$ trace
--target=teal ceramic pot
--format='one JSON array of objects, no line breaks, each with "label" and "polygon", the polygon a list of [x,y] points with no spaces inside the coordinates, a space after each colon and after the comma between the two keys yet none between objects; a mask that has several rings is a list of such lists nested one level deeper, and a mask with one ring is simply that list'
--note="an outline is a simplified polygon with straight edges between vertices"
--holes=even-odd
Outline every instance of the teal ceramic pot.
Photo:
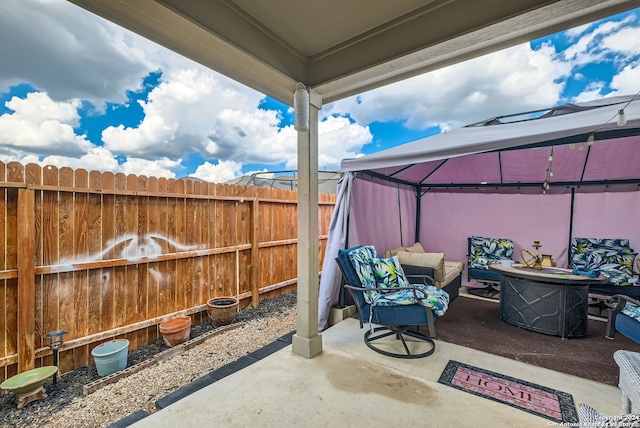
[{"label": "teal ceramic pot", "polygon": [[125,339],[117,339],[112,341],[106,342],[94,348],[91,352],[94,358],[98,375],[102,376],[106,376],[126,368],[127,362],[129,341]]}]

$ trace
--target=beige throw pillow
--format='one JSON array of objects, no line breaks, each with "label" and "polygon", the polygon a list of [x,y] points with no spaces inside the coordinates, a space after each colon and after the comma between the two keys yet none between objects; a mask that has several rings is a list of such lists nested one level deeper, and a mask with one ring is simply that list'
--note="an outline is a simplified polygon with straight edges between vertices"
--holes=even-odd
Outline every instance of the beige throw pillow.
[{"label": "beige throw pillow", "polygon": [[397,255],[401,264],[425,267],[430,267],[434,269],[434,280],[438,282],[444,281],[445,274],[444,265],[444,253],[421,253],[402,251],[398,251]]},{"label": "beige throw pillow", "polygon": [[393,250],[385,250],[385,258],[388,258],[397,255],[399,251],[402,251],[414,253],[425,253],[424,249],[420,243],[421,242],[417,242],[412,245],[413,246],[407,247],[399,247]]},{"label": "beige throw pillow", "polygon": [[425,253],[425,251],[420,242],[416,242],[410,247],[404,247],[403,250],[404,251],[416,253]]}]

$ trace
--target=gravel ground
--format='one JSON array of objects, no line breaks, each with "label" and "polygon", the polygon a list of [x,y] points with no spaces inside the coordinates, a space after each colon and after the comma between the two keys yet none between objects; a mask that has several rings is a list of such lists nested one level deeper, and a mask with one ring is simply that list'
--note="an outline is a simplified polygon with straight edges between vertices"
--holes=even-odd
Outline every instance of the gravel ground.
[{"label": "gravel ground", "polygon": [[[105,427],[140,409],[152,413],[156,411],[155,401],[214,370],[266,345],[295,329],[296,315],[296,292],[263,301],[256,309],[247,308],[237,313],[236,322],[245,322],[243,326],[212,337],[201,344],[181,354],[144,369],[115,383],[107,385],[85,397],[81,394],[83,386],[99,378],[94,365],[86,366],[60,376],[56,385],[49,382],[44,386],[48,395],[46,399],[33,402],[18,411],[16,407],[17,401],[13,393],[0,396],[0,423],[2,427]],[[128,366],[139,363],[168,348],[161,337],[149,346],[128,352]],[[191,339],[213,329],[209,321],[191,328]]]}]

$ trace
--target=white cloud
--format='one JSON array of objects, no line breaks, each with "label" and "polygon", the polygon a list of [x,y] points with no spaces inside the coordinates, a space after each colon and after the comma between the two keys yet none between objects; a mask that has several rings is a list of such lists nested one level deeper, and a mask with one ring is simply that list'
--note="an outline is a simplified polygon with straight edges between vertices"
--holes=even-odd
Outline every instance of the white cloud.
[{"label": "white cloud", "polygon": [[[153,44],[74,6],[57,3],[11,2],[14,7],[7,15],[26,28],[38,24],[41,28],[37,35],[29,33],[20,39],[23,51],[60,50],[60,56],[42,55],[37,64],[15,63],[17,82],[29,81],[37,86],[47,88],[51,93],[31,93],[25,100],[15,99],[9,107],[17,111],[1,116],[3,129],[1,154],[19,157],[29,153],[50,155],[48,159],[57,166],[65,161],[75,165],[87,162],[98,170],[110,164],[113,170],[138,172],[155,170],[163,176],[180,169],[179,161],[171,165],[160,165],[156,159],[180,159],[193,152],[198,152],[208,159],[220,159],[242,165],[248,163],[260,163],[296,167],[297,133],[290,127],[281,128],[281,118],[278,112],[258,108],[264,95]],[[141,123],[135,127],[115,126],[106,128],[101,135],[109,162],[90,161],[85,156],[98,146],[73,133],[80,120],[78,109],[82,106],[78,98],[55,102],[56,97],[75,93],[99,106],[106,102],[123,101],[126,90],[137,90],[142,80],[151,70],[162,70],[161,83],[151,90],[146,101],[140,103],[145,113]],[[341,131],[354,127],[348,132],[350,143],[336,143],[336,121],[332,119],[321,127],[321,168],[335,168],[344,153],[357,154],[362,145],[371,140],[370,131],[346,121],[339,124]],[[115,155],[129,157],[129,166],[115,164]],[[92,87],[71,90],[75,84],[82,88],[85,76],[91,76]],[[0,72],[0,87],[11,81]],[[35,12],[31,15],[23,7],[32,6]],[[87,27],[87,22],[95,24],[93,33]],[[122,70],[114,68],[112,64],[123,64]],[[75,54],[75,62],[68,57]]]},{"label": "white cloud", "polygon": [[261,110],[258,106],[263,96],[255,91],[205,69],[195,68],[174,70],[163,77],[163,82],[151,91],[146,102],[141,103],[146,115],[138,127],[128,128],[122,126],[106,128],[103,132],[102,137],[106,147],[115,152],[147,158],[154,158],[158,156],[179,157],[194,151],[228,160],[271,163],[282,161],[272,147],[265,147],[262,141],[278,139],[279,118],[276,111]]},{"label": "white cloud", "polygon": [[570,46],[562,53],[564,60],[572,63],[573,66],[597,63],[607,60],[607,55],[613,52],[623,52],[626,54],[637,54],[639,51],[636,41],[638,37],[637,18],[633,13],[624,19],[619,21],[606,21],[594,27],[592,31],[585,32]]},{"label": "white cloud", "polygon": [[[640,89],[639,80],[640,30],[637,16],[632,14],[620,20],[580,26],[566,32],[566,36],[574,42],[561,53],[548,43],[535,50],[527,43],[422,75],[337,102],[325,107],[323,114],[346,114],[362,125],[377,122],[401,121],[407,127],[413,129],[426,129],[434,126],[444,130],[458,127],[494,116],[548,107],[563,101],[566,81],[570,78],[585,82],[585,75],[579,69],[587,64],[598,64],[605,61],[614,61],[615,66],[623,68],[611,81],[610,86],[616,94],[634,94]],[[583,92],[570,101],[583,101],[592,100],[603,96],[608,84],[605,73],[602,80],[589,81]]]},{"label": "white cloud", "polygon": [[435,126],[443,128],[458,127],[497,115],[547,107],[558,102],[565,85],[558,80],[570,74],[571,66],[558,60],[554,47],[547,45],[533,51],[528,44],[524,44],[435,71],[334,103],[326,108],[325,114],[337,113],[342,114],[348,113],[357,123],[366,124],[376,121],[404,121],[406,126],[413,129],[424,129]]},{"label": "white cloud", "polygon": [[571,61],[575,64],[585,64],[600,61],[606,53],[601,49],[600,44],[603,37],[613,34],[619,30],[624,24],[628,23],[628,19],[623,21],[607,21],[595,27],[593,31],[585,33],[576,41],[563,52],[563,56],[566,61]]},{"label": "white cloud", "polygon": [[81,105],[77,99],[64,102],[55,102],[45,93],[30,93],[23,99],[16,97],[5,103],[6,107],[13,112],[0,115],[0,152],[9,153],[16,153],[25,152],[38,154],[44,152],[65,155],[76,155],[80,153],[85,153],[94,146],[82,135],[76,135],[74,129],[80,119],[76,109]]},{"label": "white cloud", "polygon": [[640,63],[632,65],[628,65],[619,73],[612,78],[611,86],[614,90],[614,95],[632,95],[638,93],[640,90]]},{"label": "white cloud", "polygon": [[79,157],[74,157],[53,155],[44,157],[40,159],[36,156],[32,155],[22,156],[0,156],[0,161],[6,163],[16,161],[23,164],[36,163],[43,167],[48,166],[55,166],[59,168],[65,167],[69,167],[73,169],[84,169],[88,171],[94,170],[103,172],[108,171],[116,173],[134,174],[138,176],[157,177],[175,178],[176,174],[172,171],[180,166],[180,160],[175,161],[167,159],[162,159],[155,161],[133,158],[128,158],[121,166],[111,152],[101,147],[96,147],[88,153]]},{"label": "white cloud", "polygon": [[640,27],[628,27],[620,30],[620,31],[610,34],[603,38],[602,43],[602,48],[614,52],[620,53],[626,56],[633,56],[640,55]]},{"label": "white cloud", "polygon": [[149,177],[156,177],[175,178],[176,174],[172,171],[180,166],[181,160],[173,160],[165,158],[154,161],[130,157],[121,165],[121,170],[126,174],[134,174],[139,176],[143,175]]},{"label": "white cloud", "polygon": [[10,155],[6,155],[0,154],[0,161],[8,165],[11,162],[18,162],[25,165],[32,163],[39,164],[39,160],[37,156],[33,155],[15,155],[17,154]]},{"label": "white cloud", "polygon": [[584,33],[591,25],[592,24],[585,24],[573,28],[566,31],[566,35],[571,39],[574,39],[578,37]]},{"label": "white cloud", "polygon": [[193,174],[189,175],[210,182],[220,183],[228,181],[243,175],[242,170],[242,164],[234,161],[219,161],[218,164],[214,164],[207,162],[199,166]]},{"label": "white cloud", "polygon": [[584,102],[593,100],[601,97],[601,92],[605,86],[604,82],[599,81],[597,82],[591,82],[581,93],[571,99],[572,102]]},{"label": "white cloud", "polygon": [[13,117],[19,120],[27,120],[33,123],[40,123],[47,120],[56,120],[74,126],[78,124],[80,120],[77,110],[81,105],[80,101],[76,99],[65,102],[55,102],[45,93],[30,93],[23,99],[16,97],[5,103],[6,107],[15,112]]},{"label": "white cloud", "polygon": [[[280,128],[281,119],[277,111],[258,108],[262,96],[255,91],[207,71],[195,68],[176,71],[150,93],[148,102],[142,104],[146,116],[137,128],[109,127],[103,133],[104,146],[115,152],[147,158],[161,156],[175,157],[184,155],[189,152],[198,151],[206,158],[214,158],[241,163],[285,164],[286,168],[295,168],[297,161],[297,132],[290,126]],[[356,155],[365,143],[371,142],[371,135],[368,129],[344,119],[329,118],[319,124],[320,167],[336,168],[344,155]]]},{"label": "white cloud", "polygon": [[356,157],[360,154],[364,145],[371,143],[373,137],[368,127],[350,123],[348,119],[343,117],[329,117],[319,123],[319,152],[318,157],[319,169],[336,170],[340,168],[340,161],[345,158],[351,158]]},{"label": "white cloud", "polygon": [[235,109],[224,109],[218,115],[207,137],[207,154],[222,159],[248,163],[254,163],[279,164],[285,161],[290,164],[290,158],[295,158],[297,139],[297,133],[290,126],[279,128],[280,120],[276,111],[261,110],[257,108],[251,111]]},{"label": "white cloud", "polygon": [[602,96],[629,95],[637,93],[640,89],[640,47],[637,42],[640,38],[640,29],[637,17],[633,14],[621,21],[607,22],[596,27],[592,33],[586,33],[578,44],[571,51],[574,57],[574,65],[580,65],[590,62],[598,63],[610,60],[619,71],[610,78],[609,92],[607,86],[608,82],[601,80],[592,82],[578,95],[572,99],[577,102],[591,100]]},{"label": "white cloud", "polygon": [[243,175],[250,175],[257,174],[258,177],[264,179],[270,179],[275,177],[275,174],[268,171],[265,169],[261,169],[263,170],[260,170],[244,172]]},{"label": "white cloud", "polygon": [[74,169],[84,168],[88,171],[94,170],[103,171],[121,172],[120,168],[117,161],[110,152],[100,147],[96,147],[88,153],[79,157],[61,156],[52,155],[44,157],[41,161],[37,162],[42,166],[51,165],[59,167],[70,167]]},{"label": "white cloud", "polygon": [[141,87],[142,77],[155,68],[150,58],[160,47],[66,1],[4,0],[0,4],[0,40],[4,40],[3,47],[3,64],[0,68],[0,92],[4,92],[12,85],[28,82],[37,88],[48,92],[55,101],[76,98],[89,100],[100,106],[104,100],[119,102],[126,101],[126,91]]}]

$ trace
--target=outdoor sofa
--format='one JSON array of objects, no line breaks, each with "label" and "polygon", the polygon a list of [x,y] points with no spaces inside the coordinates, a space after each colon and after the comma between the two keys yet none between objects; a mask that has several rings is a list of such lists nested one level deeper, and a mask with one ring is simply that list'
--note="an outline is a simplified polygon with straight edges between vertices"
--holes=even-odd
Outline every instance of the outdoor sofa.
[{"label": "outdoor sofa", "polygon": [[464,263],[456,261],[445,260],[445,253],[434,253],[426,252],[420,243],[417,242],[408,247],[400,247],[390,250],[385,250],[385,257],[389,257],[397,255],[404,272],[408,275],[426,275],[435,279],[435,286],[442,289],[448,293],[451,303],[459,294],[459,290],[461,286],[461,279],[464,268]]}]

